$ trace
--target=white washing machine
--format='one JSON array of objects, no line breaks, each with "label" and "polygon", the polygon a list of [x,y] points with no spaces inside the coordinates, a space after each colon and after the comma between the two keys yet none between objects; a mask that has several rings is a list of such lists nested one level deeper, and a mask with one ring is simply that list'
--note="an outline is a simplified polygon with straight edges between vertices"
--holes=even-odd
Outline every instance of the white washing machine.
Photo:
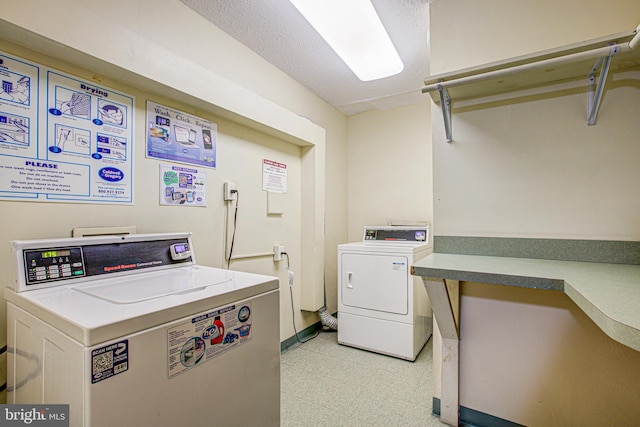
[{"label": "white washing machine", "polygon": [[179,425],[222,426],[278,426],[280,421],[279,283],[278,278],[196,265],[189,233],[113,236],[13,242],[18,274],[14,288],[5,290],[8,308],[8,404],[68,404],[70,425],[78,427],[119,426],[175,426]]},{"label": "white washing machine", "polygon": [[422,281],[410,274],[411,265],[432,252],[428,227],[387,226],[383,227],[365,227],[363,242],[338,245],[339,294],[338,299],[338,343],[413,361],[430,337],[433,329],[432,310]]}]

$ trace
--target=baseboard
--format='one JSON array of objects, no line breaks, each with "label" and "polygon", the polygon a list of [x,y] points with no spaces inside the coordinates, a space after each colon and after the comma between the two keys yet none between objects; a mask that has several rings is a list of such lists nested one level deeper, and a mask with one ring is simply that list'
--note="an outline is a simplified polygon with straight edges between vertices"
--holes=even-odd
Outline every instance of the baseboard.
[{"label": "baseboard", "polygon": [[[522,425],[500,418],[465,407],[460,406],[459,419],[459,425],[467,427],[526,427]],[[434,397],[432,403],[432,414],[439,417],[441,413],[441,402],[439,398]]]},{"label": "baseboard", "polygon": [[291,336],[281,343],[281,355],[287,351],[300,345],[299,341],[303,341],[309,337],[316,334],[323,327],[321,321],[319,321],[298,332],[296,338],[296,335]]}]

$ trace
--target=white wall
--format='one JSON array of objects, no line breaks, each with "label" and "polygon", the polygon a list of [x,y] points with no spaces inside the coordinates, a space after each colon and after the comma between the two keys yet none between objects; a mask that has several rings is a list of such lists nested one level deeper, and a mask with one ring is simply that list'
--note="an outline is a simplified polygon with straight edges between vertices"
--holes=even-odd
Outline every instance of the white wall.
[{"label": "white wall", "polygon": [[432,199],[431,154],[431,121],[429,96],[425,95],[424,102],[384,111],[371,111],[348,117],[348,205],[349,241],[358,241],[362,239],[363,227],[369,225],[385,225],[390,220],[411,220],[432,221],[433,217]]},{"label": "white wall", "polygon": [[[640,171],[635,164],[640,154],[637,142],[640,126],[635,116],[640,107],[638,70],[610,77],[595,127],[586,126],[586,69],[584,85],[559,87],[550,93],[507,101],[481,102],[457,108],[453,99],[453,144],[445,141],[441,109],[433,105],[434,215],[435,235],[570,238],[636,240],[640,238],[640,200],[636,197]],[[527,425],[629,425],[640,417],[640,410],[627,397],[640,392],[640,354],[610,340],[570,301],[560,293],[466,283],[461,284],[461,406]],[[640,23],[640,2],[623,0],[604,3],[594,1],[538,2],[532,3],[501,0],[437,0],[432,3],[431,63],[433,73],[452,71],[633,29]]]}]

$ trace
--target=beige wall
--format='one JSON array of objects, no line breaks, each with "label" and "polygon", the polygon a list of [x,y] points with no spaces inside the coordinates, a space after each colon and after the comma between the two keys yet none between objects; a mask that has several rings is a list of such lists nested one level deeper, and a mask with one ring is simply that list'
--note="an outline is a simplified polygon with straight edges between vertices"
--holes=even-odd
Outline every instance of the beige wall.
[{"label": "beige wall", "polygon": [[434,75],[463,69],[610,35],[635,29],[640,22],[640,4],[635,0],[618,0],[607,2],[592,0],[543,0],[532,2],[521,0],[433,0],[430,9],[430,72]]},{"label": "beige wall", "polygon": [[636,161],[640,156],[636,135],[640,134],[640,123],[633,117],[640,107],[640,70],[611,76],[595,127],[586,125],[586,86],[542,98],[457,109],[454,103],[453,124],[454,143],[445,143],[443,122],[439,107],[433,113],[434,164],[435,181],[436,235],[565,238],[611,240],[640,240],[640,198],[634,197],[640,177]]},{"label": "beige wall", "polygon": [[[187,103],[155,93],[148,93],[103,77],[101,84],[132,95],[136,98],[134,131],[134,185],[135,203],[131,206],[59,203],[0,201],[0,207],[6,220],[0,224],[0,233],[8,249],[10,240],[19,239],[69,237],[74,227],[86,227],[136,225],[138,233],[149,233],[179,231],[192,231],[197,260],[200,264],[220,267],[225,266],[224,236],[226,220],[230,222],[232,205],[222,200],[222,187],[225,180],[235,182],[241,198],[234,255],[269,252],[275,242],[284,245],[290,254],[293,271],[300,271],[301,221],[301,148],[276,138],[229,121],[206,111],[195,109]],[[146,140],[146,99],[216,122],[218,126],[217,154],[218,166],[215,170],[202,168],[207,174],[207,207],[159,206],[159,165],[168,163],[145,158],[145,144],[137,142]],[[266,215],[267,196],[262,189],[262,158],[272,159],[288,165],[287,194],[282,198],[284,215],[277,217]],[[3,48],[11,54],[90,80],[93,73],[6,43]],[[232,268],[285,277],[283,268],[268,258],[232,261]],[[281,292],[282,319],[291,319],[291,311],[288,292]],[[282,322],[281,334],[284,340],[294,332],[290,322]],[[8,256],[0,259],[1,271],[12,271],[13,264]]]},{"label": "beige wall", "polygon": [[349,117],[348,128],[348,224],[350,241],[358,241],[362,239],[363,227],[369,225],[384,225],[390,220],[411,220],[432,221],[433,217],[432,211],[431,140],[430,136],[431,126],[429,98],[426,94],[423,102],[385,111],[371,111]]},{"label": "beige wall", "polygon": [[[584,83],[552,87],[546,92],[507,100],[498,98],[458,104],[453,100],[453,144],[446,143],[440,106],[432,106],[434,173],[434,219],[436,235],[570,238],[636,240],[640,238],[640,200],[636,197],[640,171],[635,164],[640,155],[637,139],[640,129],[634,113],[640,109],[640,70],[610,76],[596,126],[586,126],[586,69]],[[638,394],[640,354],[608,339],[564,294],[463,283],[461,299],[461,405],[524,425],[627,425],[638,419],[639,409],[627,397]],[[432,3],[431,61],[433,73],[452,71],[634,29],[640,21],[640,2],[620,0],[604,4],[594,1],[540,2],[532,3],[502,0],[437,0]]]},{"label": "beige wall", "polygon": [[[135,148],[135,204],[131,206],[13,202],[1,201],[0,208],[6,220],[0,225],[0,235],[7,252],[0,259],[0,271],[6,277],[12,269],[8,247],[9,240],[69,236],[72,228],[77,226],[136,225],[140,232],[193,231],[198,263],[221,267],[223,258],[223,233],[228,211],[222,200],[222,184],[226,179],[235,182],[241,194],[235,254],[270,251],[274,242],[285,245],[296,275],[294,295],[296,325],[299,331],[318,320],[316,314],[300,311],[304,286],[322,287],[322,276],[327,277],[327,304],[330,312],[337,311],[335,247],[346,240],[346,117],[286,75],[193,12],[177,0],[146,0],[113,2],[61,0],[57,2],[25,1],[4,1],[0,17],[0,49],[25,58],[134,95],[136,99]],[[218,123],[218,169],[207,171],[207,208],[159,207],[159,162],[144,158],[145,103],[147,98]],[[261,189],[261,158],[269,158],[288,164],[288,193],[284,198],[285,208],[283,217],[266,217],[266,195]],[[269,258],[235,261],[231,268],[280,276],[281,280],[281,340],[293,337],[291,308],[284,264],[277,265]],[[5,340],[5,310],[0,309],[0,342]],[[331,197],[325,198],[325,188],[331,188]],[[330,165],[331,173],[325,174],[325,163]]]},{"label": "beige wall", "polygon": [[[461,345],[460,388],[461,405],[528,426],[629,426],[637,424],[640,414],[636,398],[640,393],[640,353],[612,340],[565,295],[557,292],[472,283],[464,283],[462,287]],[[467,308],[474,315],[467,315]]]}]

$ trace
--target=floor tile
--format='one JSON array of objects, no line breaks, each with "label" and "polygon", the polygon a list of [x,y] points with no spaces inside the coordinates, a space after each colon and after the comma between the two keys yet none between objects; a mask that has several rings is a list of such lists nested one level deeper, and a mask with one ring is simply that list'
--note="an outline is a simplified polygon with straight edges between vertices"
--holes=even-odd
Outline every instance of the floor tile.
[{"label": "floor tile", "polygon": [[338,344],[336,332],[322,332],[318,337],[285,352],[281,358],[281,427],[325,426],[388,426],[443,427],[439,419],[431,414],[433,384],[432,379],[432,353],[431,340],[427,343],[415,362],[403,360]]}]

